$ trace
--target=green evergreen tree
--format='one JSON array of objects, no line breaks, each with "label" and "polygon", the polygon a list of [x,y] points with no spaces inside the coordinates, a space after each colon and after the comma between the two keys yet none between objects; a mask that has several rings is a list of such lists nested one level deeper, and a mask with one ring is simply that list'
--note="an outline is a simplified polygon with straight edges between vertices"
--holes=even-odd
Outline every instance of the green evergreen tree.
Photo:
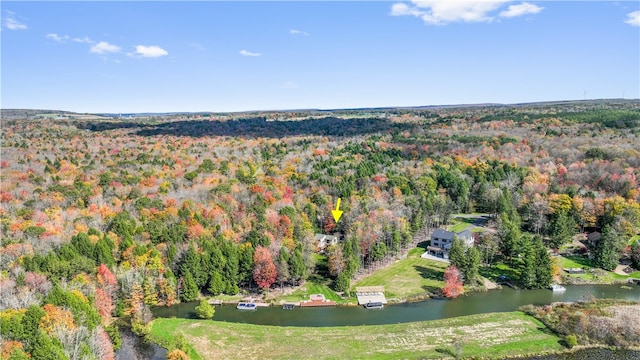
[{"label": "green evergreen tree", "polygon": [[536,288],[547,288],[551,285],[552,279],[552,261],[547,250],[544,246],[541,239],[537,238],[536,243],[537,265],[535,269],[536,271]]},{"label": "green evergreen tree", "polygon": [[225,290],[225,284],[220,273],[218,272],[213,272],[210,278],[208,289],[209,293],[215,296],[216,295],[222,294]]},{"label": "green evergreen tree", "polygon": [[450,262],[464,273],[463,269],[465,266],[465,254],[466,247],[462,240],[455,235],[448,253],[448,257]]},{"label": "green evergreen tree", "polygon": [[466,261],[466,267],[465,278],[468,284],[474,285],[478,283],[479,279],[479,269],[481,258],[481,254],[475,246],[471,246],[465,253]]},{"label": "green evergreen tree", "polygon": [[188,270],[183,277],[181,297],[182,301],[188,302],[193,301],[197,298],[198,294],[198,288],[192,275]]},{"label": "green evergreen tree", "polygon": [[558,248],[562,245],[571,241],[572,236],[575,234],[576,223],[572,216],[563,212],[560,212],[552,217],[548,227],[548,231],[550,238],[550,245],[554,248]]},{"label": "green evergreen tree", "polygon": [[606,226],[603,230],[601,238],[597,245],[596,249],[594,262],[596,266],[600,267],[603,269],[611,271],[618,265],[622,250],[624,249],[625,243],[624,239],[622,236],[623,232],[619,228],[619,224],[616,223]]},{"label": "green evergreen tree", "polygon": [[498,222],[498,226],[497,233],[500,240],[499,248],[503,255],[508,258],[511,263],[513,258],[520,250],[521,244],[521,235],[519,227],[515,221],[511,221],[506,213],[501,213]]},{"label": "green evergreen tree", "polygon": [[291,279],[297,282],[305,278],[306,273],[306,269],[303,257],[301,248],[297,247],[291,255],[289,259],[289,264]]},{"label": "green evergreen tree", "polygon": [[206,272],[202,269],[200,256],[197,252],[193,243],[191,243],[189,247],[183,256],[181,262],[179,270],[180,270],[179,275],[185,277],[187,272],[191,273],[196,284],[197,288],[203,288],[205,285],[208,278]]},{"label": "green evergreen tree", "polygon": [[528,289],[536,287],[536,275],[537,255],[535,250],[528,238],[525,238],[522,245],[522,264],[520,272],[520,281],[523,287]]},{"label": "green evergreen tree", "polygon": [[334,286],[335,290],[339,292],[344,292],[348,290],[350,286],[350,281],[349,277],[343,270],[337,277],[335,281]]}]

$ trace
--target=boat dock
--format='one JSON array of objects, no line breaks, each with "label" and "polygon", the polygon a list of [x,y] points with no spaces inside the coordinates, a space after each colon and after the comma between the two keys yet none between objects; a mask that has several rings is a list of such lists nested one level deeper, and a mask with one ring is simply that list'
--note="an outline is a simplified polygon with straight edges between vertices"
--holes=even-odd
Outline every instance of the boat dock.
[{"label": "boat dock", "polygon": [[386,298],[384,294],[384,286],[366,286],[364,287],[356,287],[356,293],[359,305],[365,305],[369,303],[374,303],[387,304]]},{"label": "boat dock", "polygon": [[301,301],[300,303],[300,307],[320,307],[335,306],[337,305],[335,301],[327,300],[324,296],[323,294],[313,294],[315,295],[310,295],[310,300]]}]

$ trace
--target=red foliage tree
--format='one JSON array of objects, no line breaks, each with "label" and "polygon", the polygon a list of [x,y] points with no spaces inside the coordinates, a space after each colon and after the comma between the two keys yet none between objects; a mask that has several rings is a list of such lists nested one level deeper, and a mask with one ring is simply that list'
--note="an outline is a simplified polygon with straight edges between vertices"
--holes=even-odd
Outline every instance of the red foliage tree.
[{"label": "red foliage tree", "polygon": [[116,277],[113,273],[108,267],[108,266],[104,264],[99,264],[97,272],[97,280],[103,290],[113,299],[116,294],[117,286],[118,281]]},{"label": "red foliage tree", "polygon": [[253,278],[260,288],[264,290],[268,289],[275,281],[277,276],[277,270],[272,258],[271,254],[268,248],[260,246],[258,246],[254,254],[254,269]]},{"label": "red foliage tree", "polygon": [[336,229],[337,225],[335,221],[331,215],[330,215],[326,217],[325,218],[323,222],[323,230],[325,234],[329,234],[333,232]]},{"label": "red foliage tree", "polygon": [[442,289],[442,293],[448,298],[454,298],[464,293],[463,283],[461,279],[461,274],[456,266],[452,265],[445,270],[444,276],[445,284]]},{"label": "red foliage tree", "polygon": [[110,317],[114,307],[112,300],[108,293],[101,288],[97,288],[95,292],[95,304],[98,312],[106,324]]},{"label": "red foliage tree", "polygon": [[49,291],[51,289],[52,285],[45,275],[32,272],[26,272],[24,278],[24,284],[29,288],[42,295],[46,295]]}]

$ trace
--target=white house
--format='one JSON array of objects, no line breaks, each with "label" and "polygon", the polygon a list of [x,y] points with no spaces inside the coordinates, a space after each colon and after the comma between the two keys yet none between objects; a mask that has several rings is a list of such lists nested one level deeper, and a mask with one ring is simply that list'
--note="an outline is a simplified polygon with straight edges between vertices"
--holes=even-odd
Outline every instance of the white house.
[{"label": "white house", "polygon": [[334,235],[319,234],[315,234],[315,238],[317,242],[317,247],[318,251],[323,251],[328,247],[337,244],[339,240],[338,236]]},{"label": "white house", "polygon": [[437,228],[431,235],[431,244],[427,248],[427,252],[431,255],[442,257],[448,260],[448,253],[454,238],[455,237],[463,241],[466,246],[470,247],[474,245],[474,237],[470,230],[463,230],[462,232],[456,233]]}]

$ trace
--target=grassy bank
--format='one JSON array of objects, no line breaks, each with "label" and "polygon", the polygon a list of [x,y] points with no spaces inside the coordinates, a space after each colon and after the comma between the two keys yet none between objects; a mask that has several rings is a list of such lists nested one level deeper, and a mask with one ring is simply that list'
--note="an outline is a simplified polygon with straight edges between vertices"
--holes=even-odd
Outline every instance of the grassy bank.
[{"label": "grassy bank", "polygon": [[425,249],[419,248],[411,251],[406,259],[402,259],[383,269],[376,271],[352,285],[355,286],[385,286],[385,294],[388,299],[409,299],[413,297],[417,297],[426,296],[430,293],[438,293],[444,284],[443,278],[447,263],[420,258]]},{"label": "grassy bank", "polygon": [[274,294],[273,302],[277,303],[290,302],[296,303],[305,300],[309,300],[310,295],[315,294],[323,294],[326,299],[334,301],[339,304],[355,304],[356,302],[355,298],[349,298],[343,299],[334,291],[329,287],[330,281],[326,280],[324,281],[308,281],[302,286],[290,294],[282,295],[278,294],[280,290],[271,290]]},{"label": "grassy bank", "polygon": [[552,352],[562,349],[559,338],[548,331],[544,325],[534,318],[520,312],[481,314],[440,320],[388,325],[329,327],[320,328],[310,327],[283,327],[172,318],[162,318],[154,320],[151,332],[151,339],[161,344],[181,334],[198,353],[198,358],[243,359],[299,359],[303,358],[374,359],[417,358],[427,359],[450,358],[454,356],[492,358]]},{"label": "grassy bank", "polygon": [[617,274],[611,271],[604,270],[594,267],[593,261],[587,258],[580,256],[558,256],[558,260],[562,268],[581,268],[586,270],[586,274],[568,274],[563,271],[562,275],[565,282],[585,283],[604,284],[612,284],[626,281],[630,277],[639,277],[640,272],[633,273],[628,276]]}]

